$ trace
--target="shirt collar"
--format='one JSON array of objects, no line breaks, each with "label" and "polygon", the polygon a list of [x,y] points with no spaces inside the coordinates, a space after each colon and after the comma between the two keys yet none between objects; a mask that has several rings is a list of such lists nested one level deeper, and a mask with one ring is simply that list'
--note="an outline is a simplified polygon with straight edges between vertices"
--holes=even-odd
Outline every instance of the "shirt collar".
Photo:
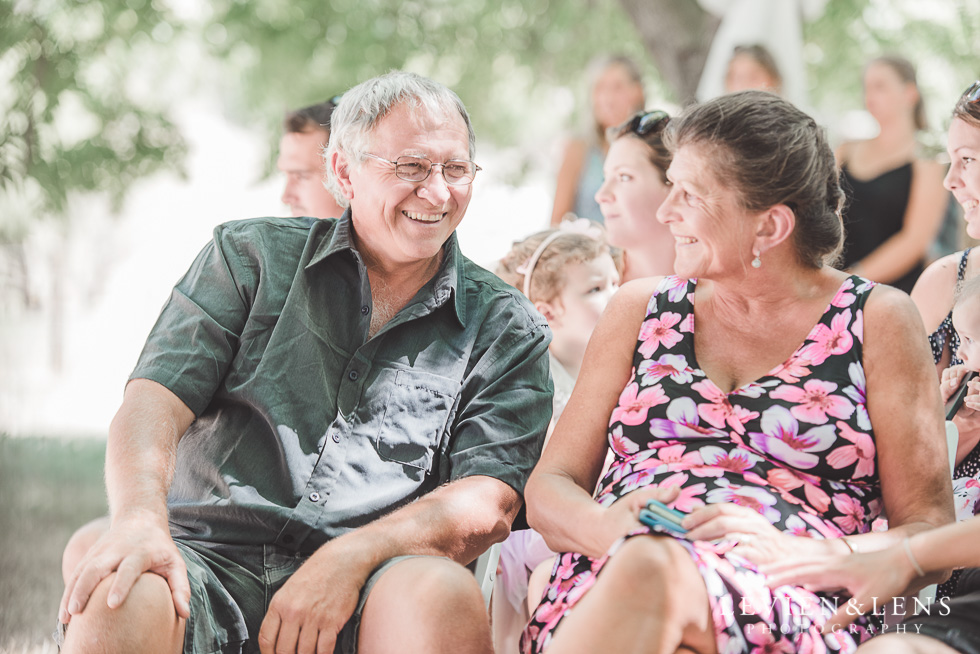
[{"label": "shirt collar", "polygon": [[[465,299],[460,292],[460,282],[465,278],[464,269],[464,258],[459,248],[455,230],[443,245],[444,259],[433,281],[433,307],[439,306],[451,299],[455,315],[461,327],[465,327]],[[360,262],[361,258],[354,244],[350,208],[348,207],[340,218],[335,221],[334,227],[329,234],[316,248],[306,268],[309,268],[340,252],[349,251]]]}]

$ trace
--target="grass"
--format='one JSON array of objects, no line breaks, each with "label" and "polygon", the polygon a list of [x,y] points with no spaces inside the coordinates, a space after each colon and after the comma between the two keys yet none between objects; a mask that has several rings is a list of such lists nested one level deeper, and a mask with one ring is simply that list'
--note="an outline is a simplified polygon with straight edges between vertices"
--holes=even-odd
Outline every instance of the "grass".
[{"label": "grass", "polygon": [[107,511],[103,481],[105,442],[97,439],[13,438],[0,434],[0,653],[11,653],[53,651],[51,636],[55,625],[58,604],[63,588],[60,569],[61,553],[71,534],[77,527]]}]

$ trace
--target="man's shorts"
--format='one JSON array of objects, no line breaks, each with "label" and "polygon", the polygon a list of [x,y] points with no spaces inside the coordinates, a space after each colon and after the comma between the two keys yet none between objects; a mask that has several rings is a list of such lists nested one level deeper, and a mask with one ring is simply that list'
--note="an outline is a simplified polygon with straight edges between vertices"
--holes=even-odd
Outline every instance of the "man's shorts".
[{"label": "man's shorts", "polygon": [[906,627],[906,633],[916,633],[934,638],[964,654],[980,654],[980,568],[969,568],[963,570],[958,582],[955,596],[947,600],[937,599],[937,603],[932,604],[928,614],[924,613],[906,619],[903,623]]},{"label": "man's shorts", "polygon": [[[259,654],[258,634],[272,597],[308,557],[273,545],[258,546],[205,544],[181,539],[174,540],[186,564],[191,591],[190,616],[185,625],[184,654]],[[334,654],[355,654],[361,617],[368,596],[378,579],[395,564],[413,556],[400,556],[387,561],[373,571],[363,588],[355,611],[338,636]],[[60,624],[55,636],[60,646],[63,641],[64,629]]]}]

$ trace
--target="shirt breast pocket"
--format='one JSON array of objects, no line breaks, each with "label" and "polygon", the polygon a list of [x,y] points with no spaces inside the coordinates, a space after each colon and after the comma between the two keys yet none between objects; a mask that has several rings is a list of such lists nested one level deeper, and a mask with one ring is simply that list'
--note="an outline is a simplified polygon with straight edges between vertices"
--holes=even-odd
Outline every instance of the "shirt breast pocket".
[{"label": "shirt breast pocket", "polygon": [[390,385],[384,416],[376,443],[377,452],[383,459],[426,471],[431,469],[434,455],[451,416],[460,386],[458,382],[421,371],[399,370]]}]

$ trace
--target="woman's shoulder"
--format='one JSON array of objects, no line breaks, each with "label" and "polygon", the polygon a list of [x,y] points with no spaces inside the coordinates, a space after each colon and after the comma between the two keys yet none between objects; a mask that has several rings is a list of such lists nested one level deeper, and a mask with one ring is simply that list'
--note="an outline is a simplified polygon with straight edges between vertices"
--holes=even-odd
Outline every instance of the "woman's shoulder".
[{"label": "woman's shoulder", "polygon": [[[952,307],[955,290],[959,276],[959,269],[965,252],[957,252],[938,259],[927,267],[920,276],[911,292],[911,298],[920,313],[927,331],[934,331],[946,317]],[[971,251],[968,258],[972,261],[978,261],[978,251]]]}]

